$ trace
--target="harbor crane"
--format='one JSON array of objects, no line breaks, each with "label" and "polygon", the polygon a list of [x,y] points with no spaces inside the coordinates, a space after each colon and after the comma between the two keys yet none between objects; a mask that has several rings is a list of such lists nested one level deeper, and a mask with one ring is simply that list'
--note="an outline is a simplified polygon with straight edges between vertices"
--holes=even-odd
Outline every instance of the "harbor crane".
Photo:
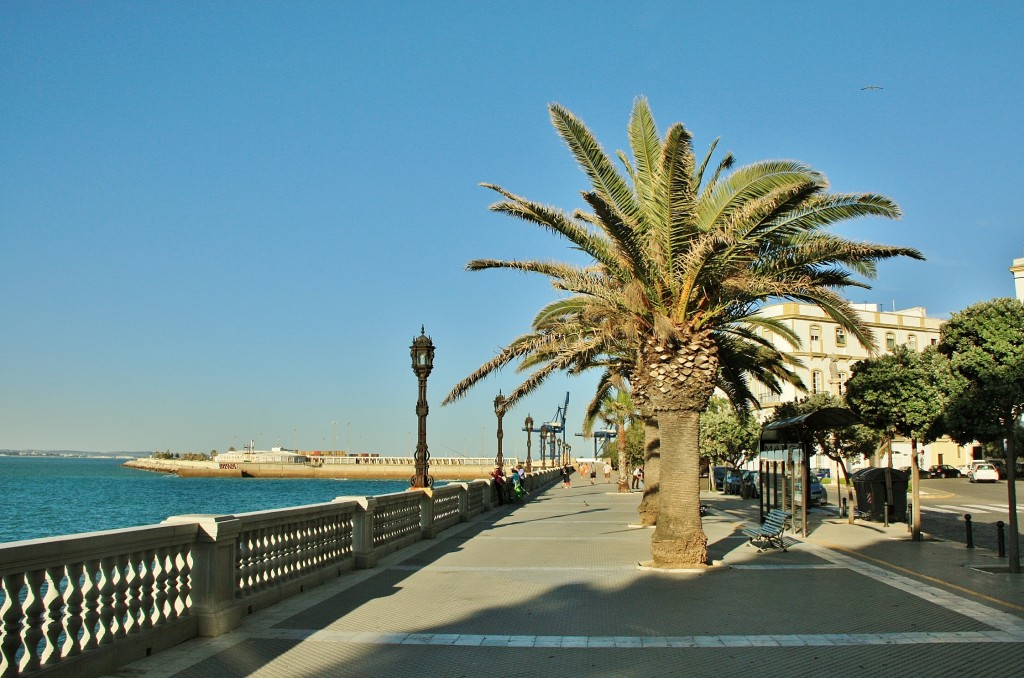
[{"label": "harbor crane", "polygon": [[[540,429],[542,441],[546,441],[549,447],[550,457],[553,464],[556,457],[556,440],[558,434],[562,434],[562,444],[565,445],[565,428],[566,414],[568,406],[570,393],[566,392],[564,404],[558,407],[552,420],[541,424]],[[544,449],[542,445],[542,463],[544,459]]]}]

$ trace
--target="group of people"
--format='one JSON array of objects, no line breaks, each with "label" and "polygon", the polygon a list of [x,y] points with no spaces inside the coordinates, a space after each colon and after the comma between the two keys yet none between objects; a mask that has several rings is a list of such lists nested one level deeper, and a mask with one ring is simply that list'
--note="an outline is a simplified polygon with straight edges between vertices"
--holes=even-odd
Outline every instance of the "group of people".
[{"label": "group of people", "polygon": [[[498,489],[497,495],[499,504],[504,504],[510,501],[517,500],[521,501],[524,494],[526,494],[525,485],[526,471],[521,463],[512,472],[511,477],[507,478],[503,466],[496,466],[491,475]],[[589,478],[591,485],[596,484],[597,470],[596,462],[593,466],[585,462],[580,466],[580,475],[584,478]],[[575,469],[570,463],[566,463],[560,470],[563,488],[567,489],[571,488],[571,477]],[[642,489],[644,477],[643,467],[637,467],[633,470],[631,489]],[[606,484],[611,483],[611,474],[613,469],[609,462],[605,462],[602,471]],[[505,485],[511,480],[511,486]]]},{"label": "group of people", "polygon": [[[523,465],[521,463],[513,469],[510,477],[506,478],[505,472],[503,466],[496,466],[491,476],[496,483],[498,503],[505,504],[511,501],[521,501],[523,496],[527,493],[525,486],[526,471]],[[511,485],[506,485],[507,482],[511,482]]]}]

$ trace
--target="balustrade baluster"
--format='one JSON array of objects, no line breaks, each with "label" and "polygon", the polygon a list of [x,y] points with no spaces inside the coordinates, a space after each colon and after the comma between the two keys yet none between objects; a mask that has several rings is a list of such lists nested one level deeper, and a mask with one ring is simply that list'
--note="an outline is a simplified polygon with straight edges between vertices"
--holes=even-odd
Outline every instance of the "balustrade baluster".
[{"label": "balustrade baluster", "polygon": [[44,570],[35,570],[27,573],[25,578],[26,590],[26,597],[23,604],[24,618],[24,627],[22,631],[24,652],[20,660],[19,669],[22,673],[37,670],[40,666],[40,650],[39,646],[44,637],[42,628],[44,621],[46,609],[44,599],[46,584]]},{"label": "balustrade baluster", "polygon": [[24,573],[10,573],[0,578],[0,584],[4,593],[4,600],[0,608],[0,622],[3,632],[0,636],[0,676],[13,675],[17,670],[17,653],[23,647],[22,630],[23,610],[21,600],[21,594],[24,587]]},{"label": "balustrade baluster", "polygon": [[99,582],[102,576],[98,560],[90,560],[83,564],[85,572],[82,592],[84,600],[85,611],[83,621],[83,634],[81,645],[83,651],[95,648],[99,645],[100,627],[99,597],[100,593]]},{"label": "balustrade baluster", "polygon": [[153,627],[156,616],[154,606],[154,594],[155,570],[158,566],[156,560],[157,556],[154,550],[146,550],[142,556],[140,563],[141,567],[140,588],[138,594],[141,619],[140,623],[141,629],[148,629]]},{"label": "balustrade baluster", "polygon": [[155,557],[153,615],[153,624],[157,625],[165,623],[168,619],[168,610],[170,606],[168,600],[168,583],[170,568],[170,549],[165,547],[158,550]]},{"label": "balustrade baluster", "polygon": [[46,612],[46,622],[43,631],[46,643],[41,654],[41,660],[43,664],[54,663],[61,658],[61,650],[60,637],[65,628],[64,609],[66,604],[64,586],[70,589],[70,585],[65,576],[65,568],[61,566],[56,566],[45,569],[46,585],[46,592],[43,599]]},{"label": "balustrade baluster", "polygon": [[190,596],[191,588],[190,584],[191,564],[191,555],[189,551],[183,552],[178,551],[175,561],[177,578],[176,585],[176,594],[174,598],[174,618],[176,619],[186,614],[191,604]]},{"label": "balustrade baluster", "polygon": [[116,588],[117,564],[117,557],[105,557],[100,560],[100,578],[98,582],[99,592],[99,626],[97,636],[100,645],[110,644],[113,640],[116,627],[114,620],[114,608]]},{"label": "balustrade baluster", "polygon": [[128,555],[127,586],[127,609],[125,629],[127,633],[132,633],[142,628],[142,622],[140,618],[140,612],[142,608],[141,593],[143,584],[142,582],[143,554],[137,552]]},{"label": "balustrade baluster", "polygon": [[81,653],[81,639],[83,623],[84,598],[83,594],[84,580],[84,565],[80,563],[72,563],[65,568],[67,585],[64,594],[64,601],[65,605],[63,626],[65,631],[65,636],[61,651],[62,656],[69,657]]}]

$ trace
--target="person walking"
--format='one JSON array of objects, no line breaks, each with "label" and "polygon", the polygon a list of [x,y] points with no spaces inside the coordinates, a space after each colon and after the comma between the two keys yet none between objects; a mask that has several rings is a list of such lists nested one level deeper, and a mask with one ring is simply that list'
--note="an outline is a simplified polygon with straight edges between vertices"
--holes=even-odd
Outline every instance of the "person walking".
[{"label": "person walking", "polygon": [[571,478],[572,468],[569,464],[565,464],[561,469],[561,473],[563,484],[563,489],[571,489]]},{"label": "person walking", "polygon": [[606,462],[603,468],[603,473],[605,480],[606,484],[610,484],[610,480],[612,471],[612,467],[610,463]]}]

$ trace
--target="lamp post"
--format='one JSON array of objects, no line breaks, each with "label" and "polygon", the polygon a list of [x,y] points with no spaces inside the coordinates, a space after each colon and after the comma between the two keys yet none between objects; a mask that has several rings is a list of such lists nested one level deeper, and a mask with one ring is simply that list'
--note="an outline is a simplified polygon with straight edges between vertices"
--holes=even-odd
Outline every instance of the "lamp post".
[{"label": "lamp post", "polygon": [[431,488],[434,479],[429,475],[429,455],[426,437],[426,418],[429,410],[426,395],[426,386],[427,378],[432,370],[435,348],[430,338],[425,335],[424,328],[421,325],[421,335],[414,339],[410,349],[412,361],[412,368],[418,379],[418,398],[416,408],[418,419],[418,440],[415,452],[415,475],[410,479],[411,488]]},{"label": "lamp post", "polygon": [[526,470],[527,474],[532,472],[531,450],[531,436],[533,429],[533,421],[532,416],[528,415],[525,420],[525,429],[527,433],[527,447]]},{"label": "lamp post", "polygon": [[505,410],[506,399],[499,390],[499,393],[494,400],[494,409],[497,419],[497,455],[495,459],[496,466],[500,468],[503,467],[503,459],[502,442],[503,436],[502,421]]}]

